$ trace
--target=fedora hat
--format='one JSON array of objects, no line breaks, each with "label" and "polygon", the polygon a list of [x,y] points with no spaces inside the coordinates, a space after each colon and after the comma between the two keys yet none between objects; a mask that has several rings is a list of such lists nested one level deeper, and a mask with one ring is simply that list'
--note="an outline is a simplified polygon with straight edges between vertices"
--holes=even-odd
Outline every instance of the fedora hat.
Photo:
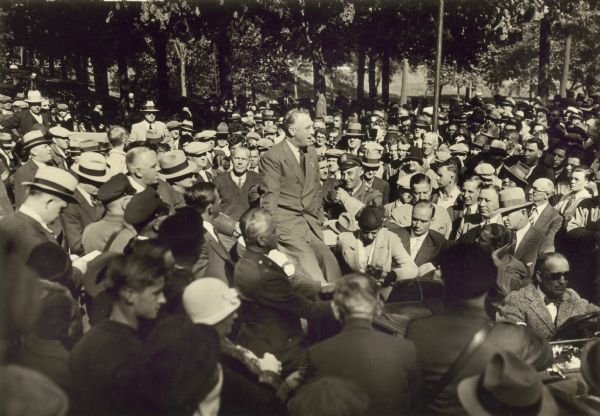
[{"label": "fedora hat", "polygon": [[510,166],[503,165],[501,169],[499,175],[501,179],[503,176],[507,176],[518,184],[524,187],[528,186],[528,183],[526,179],[529,169],[524,163],[520,161]]},{"label": "fedora hat", "polygon": [[24,100],[26,103],[33,104],[39,103],[41,104],[45,99],[38,90],[29,90],[27,94],[27,98]]},{"label": "fedora hat", "polygon": [[492,139],[499,139],[500,134],[500,130],[499,127],[495,126],[490,126],[488,129],[481,133],[481,134]]},{"label": "fedora hat", "polygon": [[212,142],[217,133],[216,132],[215,130],[204,130],[199,132],[194,135],[194,139],[203,142]]},{"label": "fedora hat", "polygon": [[504,189],[499,192],[499,202],[500,208],[498,211],[499,214],[510,212],[526,208],[531,206],[535,203],[527,201],[527,199],[524,191],[521,187],[512,188]]},{"label": "fedora hat", "polygon": [[324,224],[331,229],[334,233],[339,234],[343,232],[352,232],[358,230],[358,226],[355,219],[354,220],[349,213],[345,212],[340,214],[337,220],[329,220]]},{"label": "fedora hat", "polygon": [[353,122],[349,123],[347,128],[344,132],[344,136],[353,137],[364,137],[363,129],[361,124],[356,122]]},{"label": "fedora hat", "polygon": [[369,149],[366,153],[364,158],[362,160],[362,165],[366,167],[373,168],[379,168],[381,164],[381,155],[377,150],[373,149]]},{"label": "fedora hat", "polygon": [[188,132],[192,132],[194,131],[193,122],[189,120],[185,120],[180,123],[179,128],[182,131]]},{"label": "fedora hat", "polygon": [[415,128],[416,127],[425,128],[429,128],[431,125],[431,119],[426,115],[418,115],[414,123]]},{"label": "fedora hat", "polygon": [[471,141],[471,146],[479,149],[483,149],[484,147],[489,145],[490,142],[489,137],[482,134],[477,134],[479,135],[476,135],[474,140]]},{"label": "fedora hat", "polygon": [[402,158],[402,163],[404,163],[410,161],[415,161],[421,164],[423,164],[423,159],[422,150],[419,148],[415,147],[411,147],[407,155],[403,160]]},{"label": "fedora hat", "polygon": [[32,188],[58,196],[63,199],[70,202],[75,202],[73,195],[74,192],[78,183],[77,179],[70,173],[60,168],[49,166],[44,166],[38,169],[32,182],[23,182],[23,184]]},{"label": "fedora hat", "polygon": [[468,414],[480,416],[504,414],[522,414],[546,416],[552,416],[560,414],[558,406],[548,389],[543,385],[536,370],[511,352],[501,351],[494,355],[484,369],[483,374],[467,378],[461,381],[457,390],[459,400]]},{"label": "fedora hat", "polygon": [[147,100],[143,105],[140,111],[143,112],[157,112],[159,111],[155,104],[152,100]]},{"label": "fedora hat", "polygon": [[276,118],[274,112],[271,110],[264,110],[262,114],[262,119],[265,121],[272,120],[276,120]]},{"label": "fedora hat", "polygon": [[103,183],[108,181],[112,175],[107,170],[107,163],[104,156],[95,152],[83,152],[79,158],[78,163],[73,164],[71,170],[79,176],[92,181]]},{"label": "fedora hat", "polygon": [[197,171],[198,167],[195,163],[188,161],[183,150],[173,150],[165,153],[162,156],[159,160],[161,171],[161,177],[167,181],[176,181],[177,179],[185,177]]},{"label": "fedora hat", "polygon": [[27,151],[39,145],[46,144],[50,144],[51,140],[46,136],[44,134],[41,130],[33,130],[26,133],[23,137],[23,142],[22,151]]}]

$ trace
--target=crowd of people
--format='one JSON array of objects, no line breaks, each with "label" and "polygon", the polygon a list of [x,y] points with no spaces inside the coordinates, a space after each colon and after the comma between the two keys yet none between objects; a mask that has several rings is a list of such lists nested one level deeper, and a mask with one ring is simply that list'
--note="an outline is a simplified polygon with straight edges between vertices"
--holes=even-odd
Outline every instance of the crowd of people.
[{"label": "crowd of people", "polygon": [[[519,415],[600,414],[600,341],[590,341],[580,359],[584,382],[577,394],[558,396],[542,383],[541,372],[553,364],[551,342],[565,321],[600,311],[600,100],[581,96],[529,102],[506,97],[455,99],[438,111],[439,127],[432,129],[433,107],[392,104],[364,108],[339,97],[329,110],[320,99],[310,107],[293,99],[288,91],[277,101],[227,103],[210,108],[210,121],[186,106],[167,117],[150,98],[139,105],[131,94],[112,119],[96,104],[91,123],[81,123],[70,104],[30,89],[20,100],[0,95],[0,264],[2,337],[1,400],[2,415],[244,415],[343,416],[409,414]],[[391,319],[385,308],[409,302],[414,311]],[[410,286],[416,282],[422,290],[416,299]],[[393,327],[393,335],[381,329],[384,321]]]}]

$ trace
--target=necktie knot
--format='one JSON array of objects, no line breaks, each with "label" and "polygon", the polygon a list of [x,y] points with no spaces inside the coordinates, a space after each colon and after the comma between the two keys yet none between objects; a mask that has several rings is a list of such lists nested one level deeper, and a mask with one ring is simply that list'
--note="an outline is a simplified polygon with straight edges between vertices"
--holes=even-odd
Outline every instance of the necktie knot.
[{"label": "necktie knot", "polygon": [[558,299],[550,298],[546,296],[545,298],[544,296],[544,302],[546,305],[553,304],[558,308],[562,302],[562,299]]}]

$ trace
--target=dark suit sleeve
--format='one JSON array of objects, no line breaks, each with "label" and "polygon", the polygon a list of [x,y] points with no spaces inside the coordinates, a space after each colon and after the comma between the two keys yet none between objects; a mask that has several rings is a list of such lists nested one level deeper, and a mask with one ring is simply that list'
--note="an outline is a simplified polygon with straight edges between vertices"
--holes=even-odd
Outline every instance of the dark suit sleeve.
[{"label": "dark suit sleeve", "polygon": [[278,203],[280,190],[280,177],[282,173],[278,161],[274,159],[270,151],[269,151],[260,158],[259,165],[259,191],[261,195],[261,207],[268,209],[273,214],[275,214]]},{"label": "dark suit sleeve", "polygon": [[62,215],[63,231],[69,248],[72,254],[81,255],[84,253],[82,242],[82,237],[84,226],[78,207],[70,205],[63,211]]},{"label": "dark suit sleeve", "polygon": [[292,287],[289,281],[277,275],[265,280],[262,285],[258,288],[256,296],[260,303],[268,306],[287,311],[292,314],[307,319],[321,319],[334,317],[329,302],[312,301],[296,292]]},{"label": "dark suit sleeve", "polygon": [[16,129],[20,126],[21,120],[18,115],[20,113],[15,114],[9,118],[1,122],[0,123],[5,129],[9,130]]}]

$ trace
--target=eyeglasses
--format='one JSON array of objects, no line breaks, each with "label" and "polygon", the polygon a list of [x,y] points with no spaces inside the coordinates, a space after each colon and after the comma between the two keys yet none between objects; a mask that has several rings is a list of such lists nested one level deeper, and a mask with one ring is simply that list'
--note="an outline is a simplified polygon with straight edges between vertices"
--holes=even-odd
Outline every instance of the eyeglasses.
[{"label": "eyeglasses", "polygon": [[568,272],[560,272],[550,273],[543,277],[545,279],[552,281],[557,281],[561,279],[562,278],[565,280],[569,280],[570,272],[566,271]]}]

